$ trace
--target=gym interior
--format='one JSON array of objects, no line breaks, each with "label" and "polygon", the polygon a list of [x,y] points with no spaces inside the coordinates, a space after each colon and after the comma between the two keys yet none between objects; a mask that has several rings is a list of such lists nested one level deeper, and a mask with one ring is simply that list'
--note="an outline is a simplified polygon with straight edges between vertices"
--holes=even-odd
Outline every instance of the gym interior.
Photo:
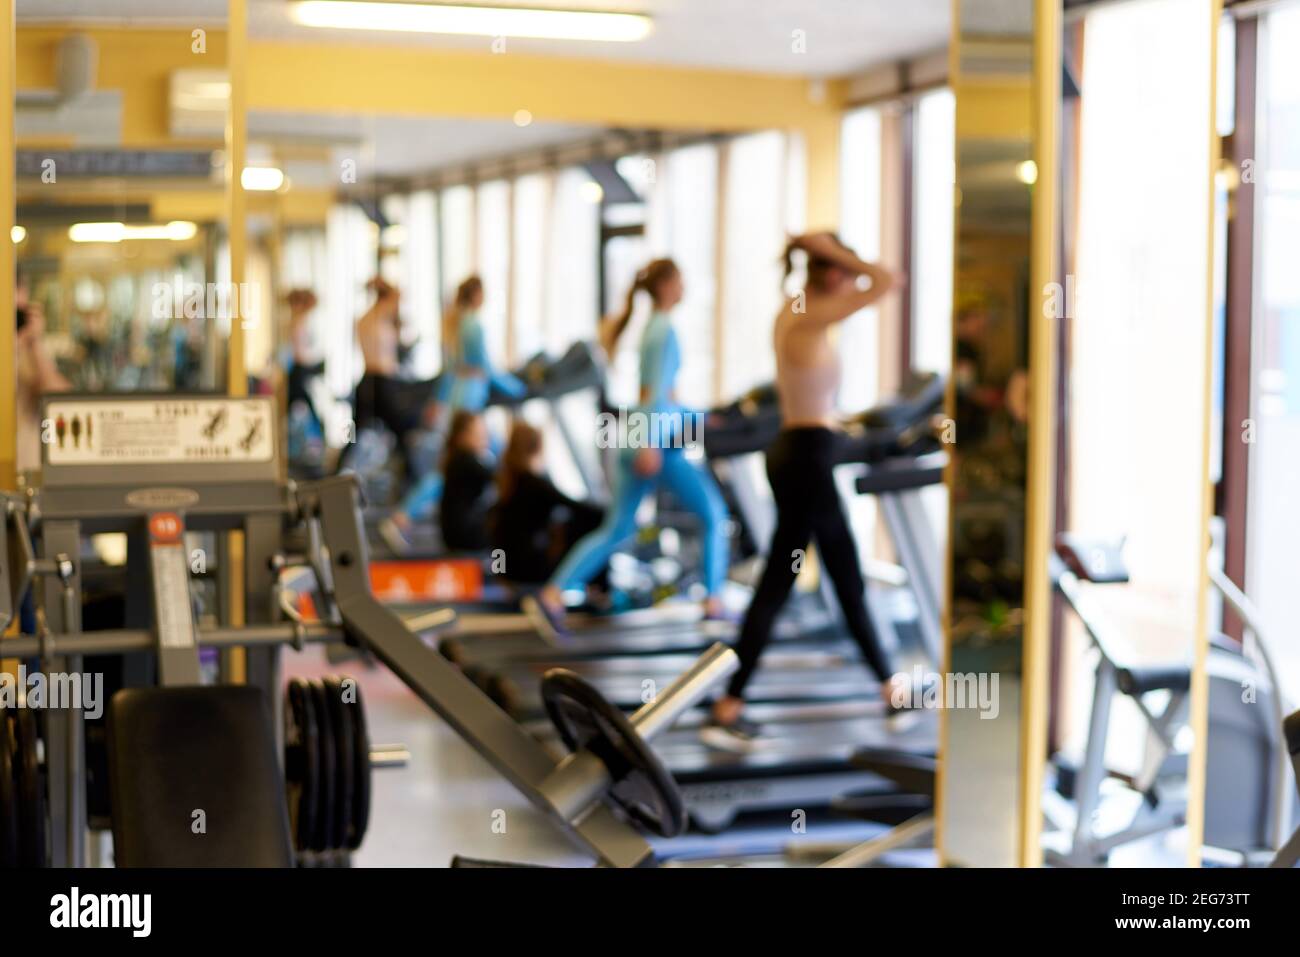
[{"label": "gym interior", "polygon": [[461,0],[0,0],[0,309],[18,317],[0,330],[0,867],[45,867],[1278,868],[1297,864],[1300,650],[1290,606],[1300,584],[1291,543],[1300,533],[1300,289],[1289,253],[1300,233],[1300,2],[1244,0]]}]

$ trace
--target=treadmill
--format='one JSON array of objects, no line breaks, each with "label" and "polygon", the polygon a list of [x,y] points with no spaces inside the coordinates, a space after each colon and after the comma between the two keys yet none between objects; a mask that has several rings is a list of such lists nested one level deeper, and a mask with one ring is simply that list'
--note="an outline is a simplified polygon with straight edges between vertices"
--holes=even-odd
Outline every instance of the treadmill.
[{"label": "treadmill", "polygon": [[[876,496],[900,560],[888,584],[869,580],[869,609],[878,632],[893,647],[905,644],[910,630],[918,630],[930,660],[938,661],[941,641],[938,618],[940,605],[939,556],[919,490],[942,482],[944,458],[932,436],[930,418],[942,405],[945,381],[939,376],[917,376],[902,396],[848,419],[842,465],[858,470],[857,492]],[[700,622],[698,607],[682,601],[615,616],[571,619],[572,633],[558,649],[546,643],[521,616],[461,620],[444,641],[444,651],[454,660],[490,665],[496,660],[537,656],[557,662],[616,654],[649,654],[703,650],[714,640],[729,640],[736,630],[731,624]],[[739,527],[738,541],[769,542],[772,527],[771,504],[758,495],[749,471],[735,459],[760,453],[774,440],[780,426],[773,386],[754,390],[736,402],[710,414],[723,423],[706,431],[705,448]],[[842,623],[827,578],[820,576],[820,591],[814,599],[790,603],[778,623],[774,639],[828,639],[842,634]]]}]

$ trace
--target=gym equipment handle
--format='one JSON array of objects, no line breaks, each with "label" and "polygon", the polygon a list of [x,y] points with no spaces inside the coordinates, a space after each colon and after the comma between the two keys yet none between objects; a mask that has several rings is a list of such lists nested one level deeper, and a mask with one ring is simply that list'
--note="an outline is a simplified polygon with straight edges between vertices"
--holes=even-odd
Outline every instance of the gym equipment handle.
[{"label": "gym equipment handle", "polygon": [[715,684],[738,670],[740,663],[734,651],[722,642],[715,642],[692,666],[652,700],[636,711],[629,719],[643,739],[652,740],[673,724],[687,711],[697,704]]}]

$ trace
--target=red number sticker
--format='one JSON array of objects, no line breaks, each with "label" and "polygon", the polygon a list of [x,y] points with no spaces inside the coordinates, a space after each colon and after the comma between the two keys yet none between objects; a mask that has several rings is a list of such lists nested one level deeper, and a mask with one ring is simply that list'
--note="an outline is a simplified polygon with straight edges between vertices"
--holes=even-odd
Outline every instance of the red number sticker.
[{"label": "red number sticker", "polygon": [[175,513],[155,513],[149,517],[149,530],[151,538],[155,543],[173,543],[180,540],[183,527],[180,517]]}]

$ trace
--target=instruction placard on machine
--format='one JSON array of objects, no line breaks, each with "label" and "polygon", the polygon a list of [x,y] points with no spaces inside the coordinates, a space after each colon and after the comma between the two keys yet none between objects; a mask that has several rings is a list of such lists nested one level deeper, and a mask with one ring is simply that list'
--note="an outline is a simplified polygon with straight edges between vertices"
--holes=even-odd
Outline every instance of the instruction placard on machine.
[{"label": "instruction placard on machine", "polygon": [[219,397],[170,399],[163,397],[156,400],[115,401],[67,399],[48,402],[41,432],[47,460],[50,465],[81,465],[141,463],[269,462],[274,453],[272,407],[265,401]]}]

